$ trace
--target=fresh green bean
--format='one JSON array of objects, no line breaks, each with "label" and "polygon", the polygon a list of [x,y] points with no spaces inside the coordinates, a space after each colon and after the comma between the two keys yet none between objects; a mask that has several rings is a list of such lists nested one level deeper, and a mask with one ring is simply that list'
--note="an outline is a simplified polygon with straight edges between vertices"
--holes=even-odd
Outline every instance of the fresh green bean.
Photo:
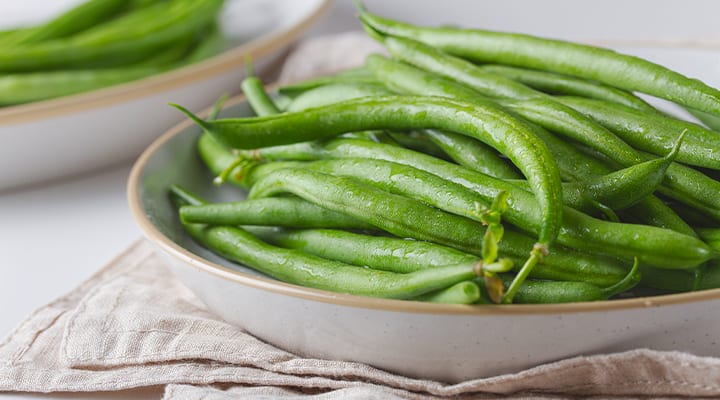
[{"label": "fresh green bean", "polygon": [[[383,236],[373,236],[331,229],[286,230],[264,230],[261,238],[273,244],[296,249],[322,257],[350,264],[378,269],[390,269],[394,272],[405,273],[425,268],[446,265],[452,265],[479,261],[478,257],[452,248],[428,242]],[[591,256],[558,246],[532,271],[531,276],[538,279],[570,281],[584,281],[601,287],[610,286],[622,279],[627,274],[627,268],[616,261],[603,257]],[[517,259],[512,253],[524,253],[525,243],[532,245],[531,239],[512,232],[500,242],[501,256]],[[516,263],[517,267],[523,263]]]},{"label": "fresh green bean", "polygon": [[312,79],[289,85],[282,86],[277,90],[281,94],[294,98],[308,91],[329,85],[346,84],[377,85],[378,83],[372,74],[364,69],[360,70],[364,72],[361,75],[349,74],[344,75],[340,74]]},{"label": "fresh green bean", "polygon": [[[412,166],[457,183],[476,191],[473,181],[478,175],[468,174],[467,170],[456,165],[411,151],[399,149],[381,144],[347,138],[330,140],[322,143],[306,142],[290,145],[264,148],[248,152],[240,152],[241,157],[250,157],[256,159],[285,160],[301,160],[305,161],[321,159],[346,158],[375,158]],[[654,218],[655,226],[666,227],[688,235],[694,236],[696,232],[657,198],[651,197],[630,209],[647,219]],[[579,161],[587,160],[585,165],[578,163],[578,169],[596,167],[594,175],[611,171],[607,168],[587,157],[579,157]],[[559,149],[566,151],[568,157],[562,160],[572,159],[573,151],[578,154],[576,150],[548,134],[548,139],[552,138]],[[655,211],[650,215],[647,211],[646,207]],[[226,160],[227,166],[233,160]],[[457,176],[466,176],[462,180]],[[577,179],[583,179],[581,174]]]},{"label": "fresh green bean", "polygon": [[520,34],[443,27],[435,28],[414,26],[373,15],[361,7],[360,19],[375,30],[384,34],[411,38],[428,44],[455,55],[470,59],[475,62],[503,64],[543,70],[575,76],[600,82],[629,91],[645,93],[672,101],[705,112],[720,115],[720,92],[696,79],[692,79],[669,69],[641,58],[618,53],[608,49]]},{"label": "fresh green bean", "polygon": [[0,75],[0,105],[10,105],[42,100],[74,94],[144,78],[167,70],[167,68],[153,67],[131,67],[118,69],[58,71]]},{"label": "fresh green bean", "polygon": [[331,211],[317,206],[297,198],[265,198],[261,199],[183,207],[180,210],[180,215],[183,221],[189,223],[200,223],[218,225],[250,225],[273,226],[303,228],[339,228],[362,229],[373,229],[373,226],[341,213]]},{"label": "fresh green bean", "polygon": [[352,82],[350,83],[337,83],[330,85],[320,86],[311,90],[306,91],[294,98],[288,107],[287,112],[296,112],[327,105],[351,99],[361,98],[371,96],[383,96],[391,94],[386,88],[377,83],[362,83]]},{"label": "fresh green bean", "polygon": [[[449,287],[457,283],[469,280],[476,276],[475,268],[465,264],[439,267],[406,274],[401,274],[358,267],[324,259],[293,250],[268,245],[241,228],[229,226],[212,226],[185,223],[184,228],[194,239],[215,252],[230,260],[246,265],[278,280],[307,287],[352,294],[385,298],[408,299]],[[186,205],[187,194],[176,195],[177,188],[172,188],[172,197],[177,206]]]},{"label": "fresh green bean", "polygon": [[[423,152],[438,156],[445,153],[458,163],[492,176],[514,179],[519,177],[519,172],[498,156],[496,151],[484,143],[472,138],[450,132],[426,129],[420,132],[440,148],[440,154],[434,149],[422,149]],[[339,101],[380,94],[393,94],[389,89],[382,87],[379,81],[375,85],[341,84],[330,84],[318,87],[300,95],[289,109],[297,111],[323,106]],[[403,145],[403,147],[419,150],[416,146]]]},{"label": "fresh green bean", "polygon": [[482,247],[481,240],[485,230],[481,224],[425,205],[418,201],[384,191],[349,178],[334,176],[305,169],[280,169],[262,178],[253,185],[248,195],[249,199],[263,198],[282,193],[291,193],[312,203],[337,212],[345,213],[397,236],[429,241],[450,246],[464,240],[467,246],[477,249]]},{"label": "fresh green bean", "polygon": [[445,150],[427,137],[423,132],[390,132],[386,131],[382,134],[388,137],[390,141],[395,143],[402,147],[447,160],[451,158]]},{"label": "fresh green bean", "polygon": [[433,303],[452,304],[471,304],[476,303],[481,300],[481,294],[480,289],[477,284],[471,281],[464,281],[456,284],[446,289],[422,295],[414,298],[414,300]]},{"label": "fresh green bean", "polygon": [[673,292],[683,292],[712,289],[720,288],[720,264],[716,262],[708,264],[699,276],[695,271],[691,271],[669,270],[646,267],[641,268],[642,277],[641,281],[641,285],[646,287]]},{"label": "fresh green bean", "polygon": [[41,25],[20,31],[15,35],[8,39],[0,38],[0,45],[4,46],[12,46],[25,45],[45,41],[51,39],[60,39],[78,33],[101,23],[117,15],[128,7],[128,0],[88,0]]},{"label": "fresh green bean", "polygon": [[[382,37],[383,42],[392,54],[416,66],[405,65],[376,55],[369,56],[366,60],[366,64],[376,75],[378,79],[393,89],[402,93],[416,94],[421,93],[454,98],[460,100],[503,105],[508,110],[531,122],[585,144],[594,149],[613,156],[631,154],[621,160],[630,165],[639,162],[632,148],[614,134],[575,110],[525,86],[501,77],[495,77],[482,71],[467,61],[444,54],[424,44],[407,39],[390,37]],[[492,100],[485,96],[495,94],[495,88],[502,88],[504,97],[510,97],[510,100]],[[427,72],[416,67],[422,68],[432,72]]]},{"label": "fresh green bean", "polygon": [[26,72],[51,69],[65,69],[97,67],[108,67],[132,64],[154,54],[160,49],[180,39],[194,36],[197,32],[210,25],[222,6],[223,0],[194,1],[188,0],[178,0],[166,4],[160,3],[118,18],[69,38],[7,48],[0,55],[0,71],[5,72],[21,71]]},{"label": "fresh green bean", "polygon": [[720,251],[720,228],[698,228],[697,231],[701,239],[707,243],[713,248],[717,251]]},{"label": "fresh green bean", "polygon": [[[621,210],[633,206],[653,193],[660,185],[664,179],[667,170],[677,155],[684,132],[677,140],[675,146],[665,157],[648,161],[599,177],[582,182],[575,182],[563,185],[563,199],[570,199],[565,203],[569,205],[573,198],[585,207],[574,207],[580,210],[590,209],[595,205],[599,204],[614,210]],[[584,205],[583,200],[589,200],[590,204]]]},{"label": "fresh green bean", "polygon": [[546,146],[523,124],[496,109],[438,98],[401,96],[383,96],[385,97],[357,99],[299,113],[291,113],[274,116],[223,120],[207,122],[186,111],[187,115],[206,130],[212,133],[226,145],[245,149],[293,143],[333,136],[345,132],[379,128],[398,129],[431,128],[451,130],[481,139],[508,156],[527,177],[542,209],[543,222],[539,235],[539,251],[544,251],[557,235],[562,215],[558,208],[561,203],[562,190],[556,166]]},{"label": "fresh green bean", "polygon": [[241,82],[241,88],[254,112],[260,116],[279,114],[280,110],[269,95],[266,92],[263,83],[258,77],[254,76],[252,69],[251,64],[248,64],[248,76]]},{"label": "fresh green bean", "polygon": [[520,176],[516,169],[497,156],[496,152],[481,142],[469,137],[451,132],[434,130],[426,130],[422,133],[451,157],[453,161],[465,167],[497,178],[508,179],[515,179]]},{"label": "fresh green bean", "polygon": [[[298,169],[278,169],[259,179],[251,188],[249,198],[264,197],[286,192],[295,194],[311,202],[338,212],[344,212],[398,236],[414,238],[457,247],[457,242],[447,235],[454,235],[432,218],[444,218],[466,231],[454,233],[458,238],[466,238],[473,228],[463,219],[439,210],[448,211],[479,220],[478,214],[484,211],[478,204],[487,206],[487,198],[494,199],[502,189],[511,193],[512,201],[503,216],[509,223],[535,233],[542,221],[532,194],[498,181],[493,184],[484,184],[494,179],[486,177],[483,183],[478,173],[472,173],[475,193],[465,190],[461,185],[451,186],[445,181],[446,194],[437,192],[444,182],[438,178],[440,186],[431,181],[432,175],[419,170],[411,171],[411,167],[374,160],[343,160],[320,163],[320,172]],[[696,238],[665,229],[641,225],[629,225],[597,220],[565,206],[563,223],[557,243],[596,254],[615,256],[630,259],[637,256],[643,263],[664,268],[692,268],[718,255]],[[367,185],[360,185],[358,180],[370,181],[384,189],[412,197],[439,208],[435,216],[418,202],[414,204],[407,199]],[[402,213],[395,220],[391,215],[396,213]],[[340,178],[349,175],[355,179]],[[389,209],[393,203],[396,209]],[[459,248],[466,251],[467,247]]]},{"label": "fresh green bean", "polygon": [[[605,288],[601,288],[585,282],[573,282],[539,281],[529,280],[524,282],[523,286],[518,290],[515,300],[518,303],[545,304],[554,303],[561,303],[604,300],[631,289],[639,283],[641,279],[641,274],[639,271],[639,265],[636,261],[633,267],[626,277],[612,286]],[[502,280],[509,282],[513,277],[505,275]],[[476,283],[482,280],[476,279]]]},{"label": "fresh green bean", "polygon": [[624,105],[644,112],[658,114],[657,110],[645,101],[629,92],[610,86],[587,80],[560,74],[538,70],[500,65],[479,65],[479,70],[503,76],[549,94],[562,95],[567,95],[597,99]]},{"label": "fresh green bean", "polygon": [[687,131],[677,157],[679,162],[691,165],[716,169],[720,169],[720,135],[695,124],[667,117],[656,115],[651,115],[623,106],[597,100],[572,97],[558,97],[560,101],[590,117],[615,132],[634,147],[658,155],[666,154],[673,146],[678,134],[683,131]]},{"label": "fresh green bean", "polygon": [[[566,118],[567,113],[557,112],[548,112],[546,101],[541,98],[503,104],[510,105],[512,110],[520,113],[525,117],[530,117],[548,127],[564,130],[565,134],[571,134],[585,132],[584,137],[594,139],[584,142],[602,151],[613,160],[625,166],[635,165],[645,158],[613,135],[598,136],[593,133],[601,131],[579,118]],[[563,177],[581,181],[587,179],[587,175],[581,172],[584,167],[598,169],[597,165],[588,164],[588,158],[580,156],[568,145],[556,140],[542,129],[535,127],[534,131],[548,146],[555,155]],[[712,208],[717,199],[707,199],[707,194],[697,189],[696,185],[686,177],[689,173],[682,170],[680,166],[673,165],[666,173],[667,177],[664,183],[664,193],[692,205],[709,202]],[[483,76],[472,75],[477,70],[471,65],[467,65],[460,60],[446,57],[439,59],[437,52],[433,52],[422,46],[416,46],[412,49],[425,49],[430,56],[426,57],[412,56],[415,63],[427,62],[426,66],[442,69],[437,67],[453,67],[449,73],[454,77],[475,87],[482,87]],[[638,213],[646,221],[657,225],[671,227],[688,234],[692,231],[670,210],[655,199],[651,199],[652,207],[644,208]],[[396,81],[394,85],[404,84],[406,88],[411,86],[409,74],[415,73],[416,77],[412,82],[419,83],[414,90],[428,90],[428,78],[408,68],[402,68],[403,80]],[[467,89],[459,89],[457,85],[441,84],[433,80],[433,93],[454,96],[471,96]],[[411,40],[394,40],[386,37],[386,41],[398,47],[403,44],[413,45]],[[394,79],[398,74],[386,74],[388,80]],[[387,69],[378,71],[387,73]],[[396,69],[401,67],[395,64]]]}]

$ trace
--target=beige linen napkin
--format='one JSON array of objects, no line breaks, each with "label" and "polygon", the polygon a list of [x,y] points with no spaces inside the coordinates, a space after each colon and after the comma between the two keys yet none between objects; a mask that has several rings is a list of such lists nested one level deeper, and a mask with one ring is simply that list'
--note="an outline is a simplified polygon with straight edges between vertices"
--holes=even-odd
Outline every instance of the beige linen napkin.
[{"label": "beige linen napkin", "polygon": [[[216,317],[186,288],[173,278],[148,242],[139,241],[75,290],[36,311],[0,343],[0,391],[60,392],[116,391],[138,388],[164,386],[166,399],[270,399],[274,398],[357,399],[420,399],[444,397],[490,399],[563,399],[588,397],[620,399],[647,396],[655,398],[677,398],[720,397],[720,360],[673,352],[659,352],[641,349],[624,353],[573,358],[537,367],[518,373],[452,384],[407,378],[358,363],[302,358],[266,343]],[[360,34],[350,33],[331,38],[314,39],[299,46],[287,60],[279,79],[287,82],[359,64],[367,53],[377,51],[379,47]]]}]

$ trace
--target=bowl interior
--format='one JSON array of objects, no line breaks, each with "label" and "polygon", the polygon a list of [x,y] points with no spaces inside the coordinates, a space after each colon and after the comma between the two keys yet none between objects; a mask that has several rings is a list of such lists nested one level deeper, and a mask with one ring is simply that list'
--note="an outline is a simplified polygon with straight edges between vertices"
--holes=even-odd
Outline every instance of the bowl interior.
[{"label": "bowl interior", "polygon": [[[186,188],[212,202],[242,200],[246,195],[242,189],[228,184],[220,186],[213,185],[213,176],[201,160],[196,149],[196,141],[203,132],[196,125],[190,125],[174,135],[157,150],[148,161],[140,176],[140,199],[145,214],[154,226],[164,235],[178,245],[203,258],[218,264],[246,273],[257,276],[265,275],[250,268],[234,263],[215,254],[199,245],[187,235],[177,215],[177,211],[169,199],[168,192],[170,185],[176,184]],[[244,101],[227,107],[220,113],[219,117],[237,117],[254,115],[248,104]]]}]

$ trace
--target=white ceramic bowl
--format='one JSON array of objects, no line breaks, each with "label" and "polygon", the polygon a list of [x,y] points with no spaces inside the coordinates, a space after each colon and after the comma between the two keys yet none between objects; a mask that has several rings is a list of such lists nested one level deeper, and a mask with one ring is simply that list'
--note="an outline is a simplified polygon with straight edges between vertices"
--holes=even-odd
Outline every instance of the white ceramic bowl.
[{"label": "white ceramic bowl", "polygon": [[[128,194],[131,211],[146,237],[155,244],[175,274],[204,301],[213,312],[264,340],[292,352],[310,357],[356,361],[408,376],[451,382],[512,372],[547,362],[572,356],[644,348],[685,351],[701,355],[720,356],[720,328],[715,311],[720,305],[720,289],[692,293],[589,303],[548,305],[460,306],[368,298],[305,288],[280,282],[223,259],[197,245],[185,234],[167,195],[168,185],[181,184],[215,202],[243,197],[242,191],[228,185],[217,188],[196,153],[195,144],[201,130],[187,120],[165,134],[149,147],[136,162],[129,179]],[[252,115],[243,99],[235,98],[221,116]]]},{"label": "white ceramic bowl", "polygon": [[169,101],[179,102],[197,110],[211,103],[224,93],[237,93],[244,74],[246,57],[251,56],[260,72],[274,61],[302,33],[312,26],[329,6],[331,0],[228,0],[221,16],[222,27],[234,45],[226,52],[197,64],[126,84],[61,98],[0,109],[0,190],[22,185],[46,181],[119,163],[137,157],[158,135],[180,120],[176,111],[167,106]]}]

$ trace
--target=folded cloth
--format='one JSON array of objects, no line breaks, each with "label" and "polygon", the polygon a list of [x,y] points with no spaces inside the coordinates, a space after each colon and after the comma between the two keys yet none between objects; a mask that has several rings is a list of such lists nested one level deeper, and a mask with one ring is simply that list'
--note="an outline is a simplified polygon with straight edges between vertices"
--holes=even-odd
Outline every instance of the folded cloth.
[{"label": "folded cloth", "polygon": [[268,398],[422,399],[443,397],[493,399],[497,398],[560,399],[582,396],[605,396],[609,398],[630,398],[648,396],[671,398],[720,396],[720,360],[673,352],[638,350],[615,354],[573,358],[537,367],[518,373],[452,384],[408,378],[357,363],[304,358],[279,349],[216,317],[191,292],[174,278],[148,242],[139,241],[106,267],[70,293],[35,312],[0,344],[0,391],[63,392],[110,391],[166,385],[165,398],[196,399]]},{"label": "folded cloth", "polygon": [[[36,311],[0,344],[0,391],[49,392],[115,391],[164,386],[166,399],[267,399],[271,398],[358,399],[425,399],[445,397],[483,399],[556,399],[596,397],[618,399],[650,396],[657,398],[720,397],[720,360],[673,352],[660,352],[641,349],[622,353],[573,358],[540,366],[517,373],[453,384],[408,378],[358,363],[304,358],[282,350],[253,336],[213,315],[188,289],[174,279],[149,243],[139,241],[75,290]],[[378,51],[379,47],[360,33],[348,33],[332,38],[313,39],[298,46],[285,63],[279,79],[285,82],[328,73],[360,64],[367,53]]]}]

